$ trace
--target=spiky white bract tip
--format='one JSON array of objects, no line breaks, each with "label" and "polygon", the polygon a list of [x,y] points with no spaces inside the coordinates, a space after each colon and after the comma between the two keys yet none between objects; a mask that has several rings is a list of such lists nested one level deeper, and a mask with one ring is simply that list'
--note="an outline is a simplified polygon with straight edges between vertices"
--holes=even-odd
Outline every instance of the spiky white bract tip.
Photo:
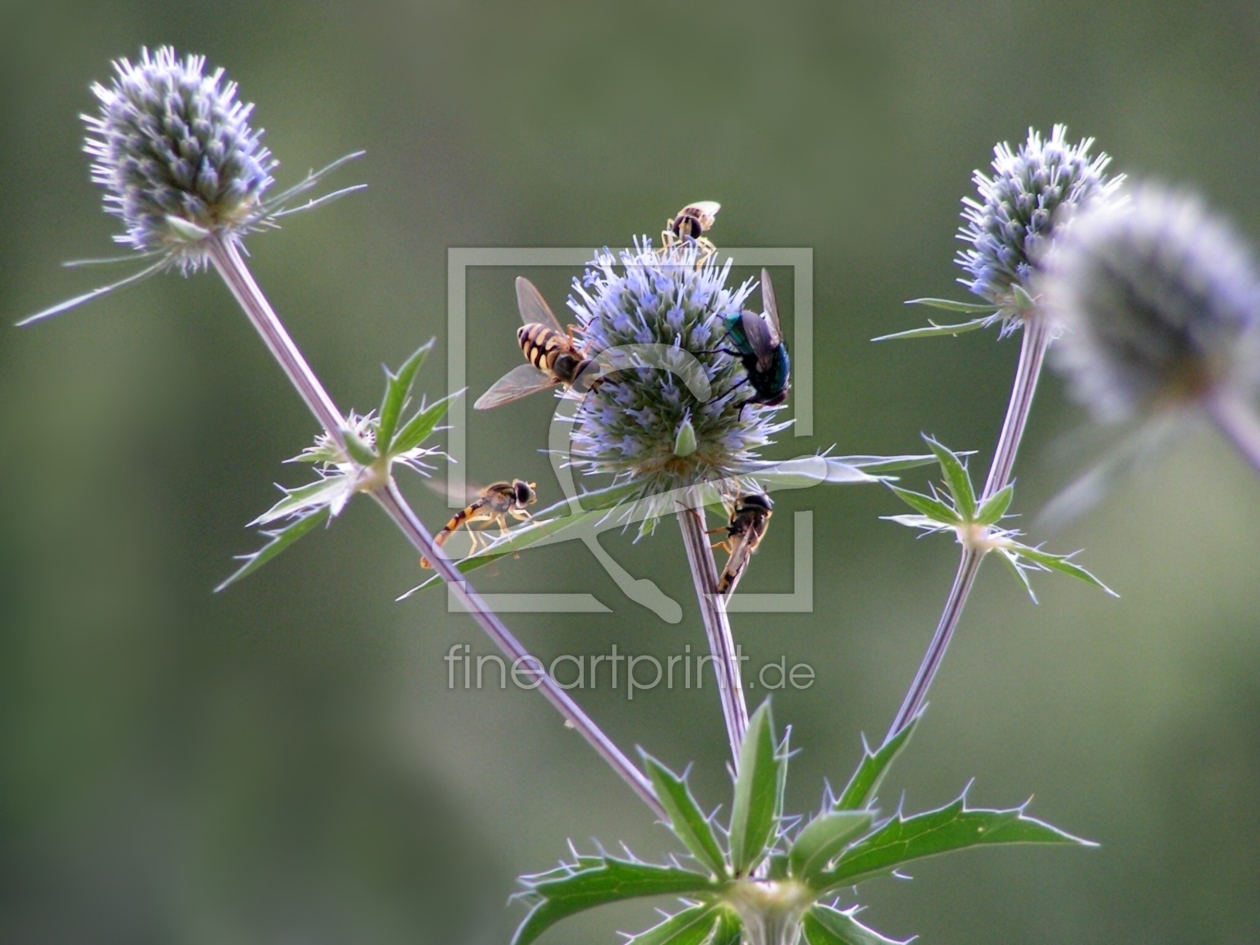
[{"label": "spiky white bract tip", "polygon": [[1041,286],[1046,307],[1066,330],[1056,349],[1056,365],[1067,375],[1074,394],[1100,421],[1118,421],[1158,406],[1193,405],[1224,390],[1248,394],[1260,379],[1260,276],[1248,246],[1227,221],[1208,212],[1198,198],[1147,184],[1135,192],[1127,206],[1097,209],[1078,220],[1051,257]]},{"label": "spiky white bract tip", "polygon": [[196,247],[214,232],[237,238],[260,220],[264,194],[273,182],[271,172],[277,164],[248,122],[254,106],[237,101],[237,84],[225,80],[222,68],[207,74],[205,56],[189,55],[181,59],[173,48],[166,45],[153,52],[143,48],[137,63],[124,58],[114,61],[115,76],[109,84],[96,83],[91,89],[99,101],[98,114],[82,116],[90,132],[84,148],[93,157],[92,180],[106,188],[105,209],[123,220],[127,231],[115,239],[140,251],[164,250],[171,253],[171,260],[187,270],[204,264],[205,254]]},{"label": "spiky white bract tip", "polygon": [[744,475],[765,445],[787,425],[774,421],[779,408],[749,402],[752,393],[741,361],[732,355],[725,317],[740,312],[755,285],[752,279],[733,289],[726,286],[732,264],[688,241],[656,249],[646,237],[618,255],[603,250],[588,266],[583,277],[574,281],[569,306],[579,320],[579,336],[590,358],[606,355],[615,367],[578,407],[570,460],[587,474],[610,474],[616,483],[640,482],[640,510],[649,509],[642,530],[649,530],[657,517],[674,510],[669,492]]},{"label": "spiky white bract tip", "polygon": [[995,146],[991,177],[978,169],[973,176],[979,198],[964,197],[963,221],[957,237],[970,246],[960,251],[956,261],[968,275],[959,281],[977,295],[996,306],[1005,331],[1013,330],[1030,309],[1032,279],[1046,250],[1075,213],[1099,201],[1112,199],[1124,176],[1110,178],[1104,173],[1111,159],[1104,153],[1090,157],[1093,139],[1086,138],[1073,145],[1066,139],[1066,125],[1056,124],[1047,139],[1030,127],[1027,140],[1015,152],[1007,142]]},{"label": "spiky white bract tip", "polygon": [[[334,518],[338,515],[356,493],[372,491],[388,478],[394,465],[399,464],[427,477],[435,467],[426,460],[446,455],[439,450],[418,446],[389,457],[388,463],[376,462],[365,465],[348,456],[327,432],[317,434],[313,445],[287,461],[311,463],[319,476],[315,482],[295,489],[285,489],[286,497],[249,525],[264,525],[288,519],[304,517],[326,507]],[[348,440],[352,439],[369,452],[375,452],[379,419],[372,410],[364,416],[351,411],[342,434]]]}]

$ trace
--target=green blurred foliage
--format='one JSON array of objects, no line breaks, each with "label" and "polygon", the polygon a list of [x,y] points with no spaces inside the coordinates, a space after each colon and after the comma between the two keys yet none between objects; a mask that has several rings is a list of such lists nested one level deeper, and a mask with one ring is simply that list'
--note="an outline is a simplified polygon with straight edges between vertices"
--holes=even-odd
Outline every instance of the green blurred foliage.
[{"label": "green blurred foliage", "polygon": [[[179,3],[51,1],[0,6],[0,312],[8,322],[93,284],[58,261],[102,254],[115,227],[88,181],[78,119],[111,58],[163,43],[206,54],[239,82],[282,165],[280,183],[357,147],[370,153],[338,181],[366,180],[370,190],[249,242],[255,274],[341,405],[366,409],[379,398],[381,361],[396,364],[429,335],[440,342],[419,383],[441,394],[448,246],[618,246],[693,199],[719,199],[718,245],[812,247],[815,261],[817,436],[781,443],[783,454],[838,443],[840,452],[913,452],[924,430],[986,462],[1004,406],[1016,348],[989,335],[870,346],[867,338],[921,323],[904,298],[952,295],[958,203],[995,144],[1062,120],[1116,157],[1115,169],[1194,185],[1252,234],[1260,217],[1259,9],[1246,3],[634,4]],[[440,594],[392,602],[418,575],[414,553],[367,503],[223,596],[209,591],[255,541],[242,529],[297,473],[279,463],[310,441],[312,423],[215,277],[165,277],[31,329],[0,329],[0,566],[0,940],[28,942],[502,942],[519,912],[502,907],[517,875],[556,862],[568,837],[628,841],[642,856],[665,852],[669,836],[535,693],[449,690],[443,656],[455,642],[491,652],[468,618],[446,613]],[[983,574],[916,740],[883,789],[890,805],[903,789],[916,809],[946,802],[974,775],[973,801],[1003,807],[1038,792],[1032,813],[1102,843],[1101,850],[998,850],[920,866],[913,885],[883,880],[865,890],[878,928],[935,942],[1248,942],[1260,926],[1260,639],[1255,602],[1260,543],[1260,485],[1211,431],[1199,431],[1055,541],[1123,595],[1118,602],[1069,580],[1042,580],[1036,607],[993,566]],[[790,511],[814,509],[818,556],[813,614],[737,616],[735,629],[756,664],[783,655],[816,667],[813,689],[780,693],[775,716],[796,729],[791,807],[814,807],[825,776],[840,782],[859,757],[859,731],[881,735],[910,679],[952,575],[954,551],[877,520],[897,503],[879,488],[787,493],[742,591],[791,586]],[[622,598],[586,552],[566,545],[481,571],[484,590],[592,590],[614,610],[608,615],[512,615],[510,623],[539,653],[676,653],[704,645],[694,604],[673,627]],[[580,699],[621,745],[641,743],[670,766],[696,761],[693,783],[706,805],[726,798],[725,737],[713,692],[655,690],[634,700],[601,689]],[[559,497],[543,456],[549,404],[541,397],[473,420],[469,478],[538,477],[544,502]],[[1084,422],[1051,376],[1040,394],[1019,468],[1019,511],[1029,514],[1081,469],[1089,454],[1051,448]],[[484,327],[469,375],[475,394],[513,363],[511,271],[482,269],[469,278],[469,312]],[[605,538],[624,566],[685,602],[690,588],[676,531],[667,522],[653,539]],[[613,927],[644,928],[651,910],[639,904],[569,921],[547,942],[614,942]],[[446,515],[439,498],[413,487],[417,509],[433,527]],[[557,309],[571,272],[536,273]],[[781,283],[788,331],[793,290]]]}]

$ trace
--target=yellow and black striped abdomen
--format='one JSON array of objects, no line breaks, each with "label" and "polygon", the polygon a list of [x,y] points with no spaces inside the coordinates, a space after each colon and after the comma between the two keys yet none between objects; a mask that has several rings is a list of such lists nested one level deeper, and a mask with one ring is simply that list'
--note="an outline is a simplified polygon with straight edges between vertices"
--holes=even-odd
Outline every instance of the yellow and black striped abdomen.
[{"label": "yellow and black striped abdomen", "polygon": [[518,341],[527,360],[536,367],[549,372],[553,370],[557,357],[572,352],[572,344],[567,335],[559,333],[544,325],[535,323],[522,326],[518,331]]},{"label": "yellow and black striped abdomen", "polygon": [[443,545],[447,539],[455,531],[468,520],[472,514],[479,506],[475,504],[459,511],[452,517],[441,531],[435,537],[435,543],[439,545]]}]

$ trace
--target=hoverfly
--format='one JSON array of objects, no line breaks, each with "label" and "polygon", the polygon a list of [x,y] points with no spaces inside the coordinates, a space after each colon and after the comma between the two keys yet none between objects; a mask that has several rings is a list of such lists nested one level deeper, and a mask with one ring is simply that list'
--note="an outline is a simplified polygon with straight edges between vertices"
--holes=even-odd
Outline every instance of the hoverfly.
[{"label": "hoverfly", "polygon": [[745,494],[737,498],[728,525],[725,529],[727,538],[713,546],[725,548],[729,556],[718,580],[717,593],[725,595],[733,589],[768,529],[768,523],[772,514],[773,502],[767,494]]},{"label": "hoverfly", "polygon": [[734,351],[719,348],[740,359],[745,369],[747,384],[752,388],[753,394],[741,403],[740,412],[749,403],[777,406],[785,402],[790,386],[790,361],[786,345],[783,340],[774,292],[768,271],[764,267],[761,271],[762,296],[766,311],[761,315],[747,310],[727,315],[725,319],[728,337],[734,346]]},{"label": "hoverfly", "polygon": [[537,288],[527,279],[518,276],[515,283],[519,311],[524,324],[517,332],[518,343],[529,364],[518,366],[495,382],[474,404],[475,409],[485,410],[518,400],[535,392],[563,384],[580,394],[595,389],[600,379],[600,368],[594,360],[583,356],[570,333],[562,328]]},{"label": "hoverfly", "polygon": [[720,209],[720,204],[712,201],[700,201],[688,205],[666,223],[666,228],[662,233],[662,252],[666,252],[677,243],[690,241],[695,243],[702,251],[697,264],[701,264],[716,252],[716,247],[708,240],[702,234],[713,227],[715,218]]},{"label": "hoverfly", "polygon": [[[502,534],[507,534],[507,516],[523,522],[531,517],[525,507],[537,502],[536,483],[516,479],[494,483],[481,490],[469,505],[455,514],[434,538],[434,543],[441,547],[460,526],[470,526],[476,522],[497,523]],[[478,533],[468,528],[472,546],[471,553],[476,551],[478,544]],[[431,563],[423,557],[420,563],[423,568],[432,568]]]}]

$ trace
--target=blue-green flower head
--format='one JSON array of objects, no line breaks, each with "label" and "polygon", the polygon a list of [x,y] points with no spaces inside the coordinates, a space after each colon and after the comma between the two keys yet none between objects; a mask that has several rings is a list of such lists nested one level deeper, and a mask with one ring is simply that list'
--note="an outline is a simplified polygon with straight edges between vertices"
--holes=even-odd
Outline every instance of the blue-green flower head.
[{"label": "blue-green flower head", "polygon": [[959,281],[978,296],[999,307],[1005,319],[1017,316],[1023,307],[1019,297],[1031,295],[1031,280],[1052,240],[1077,210],[1112,196],[1124,177],[1108,178],[1104,172],[1111,160],[1106,154],[1088,155],[1094,139],[1086,138],[1074,145],[1066,141],[1066,125],[1055,125],[1048,140],[1031,128],[1026,142],[1015,152],[1007,142],[995,146],[992,178],[978,169],[973,176],[979,198],[964,197],[963,221],[957,237],[968,245],[955,259],[968,275]]},{"label": "blue-green flower head", "polygon": [[1137,191],[1126,206],[1101,208],[1080,217],[1050,257],[1040,286],[1048,310],[1063,326],[1064,334],[1055,347],[1057,366],[1066,373],[1076,397],[1102,421],[1120,421],[1145,408],[1199,402],[1224,388],[1246,394],[1260,381],[1260,275],[1246,243],[1226,221],[1209,213],[1197,198],[1147,185]]},{"label": "blue-green flower head", "polygon": [[235,240],[262,217],[262,196],[273,181],[270,173],[277,164],[248,122],[253,106],[237,101],[237,84],[225,81],[222,68],[205,74],[205,57],[190,55],[181,60],[172,47],[162,47],[152,54],[145,48],[136,64],[122,58],[114,63],[115,77],[109,85],[95,84],[92,90],[100,102],[99,114],[82,116],[90,132],[84,149],[93,157],[92,180],[107,189],[106,210],[122,219],[127,231],[115,239],[143,252],[171,252],[184,269],[197,267],[204,259],[196,244],[208,234],[217,233]]},{"label": "blue-green flower head", "polygon": [[742,364],[731,351],[726,317],[740,313],[754,288],[752,279],[736,288],[727,287],[731,265],[690,241],[655,250],[647,238],[616,256],[606,250],[594,259],[581,279],[575,279],[569,305],[579,320],[580,338],[589,354],[615,366],[579,407],[572,442],[573,461],[588,474],[611,474],[617,482],[641,482],[646,497],[747,473],[758,451],[788,424],[775,423],[777,408],[748,401],[752,393]]}]

